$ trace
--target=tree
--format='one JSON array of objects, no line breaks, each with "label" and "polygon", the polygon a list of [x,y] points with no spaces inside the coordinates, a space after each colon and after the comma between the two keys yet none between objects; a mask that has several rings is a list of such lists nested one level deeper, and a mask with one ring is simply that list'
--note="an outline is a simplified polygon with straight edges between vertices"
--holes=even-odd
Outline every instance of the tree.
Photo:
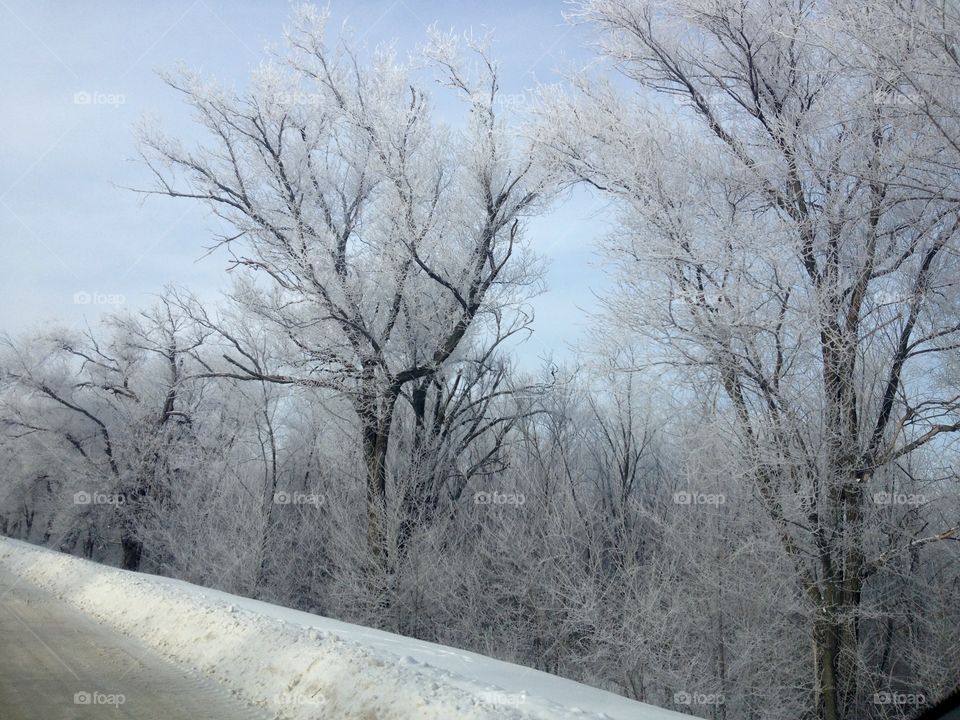
[{"label": "tree", "polygon": [[[185,316],[179,315],[167,297],[162,297],[155,307],[136,316],[121,313],[107,318],[108,338],[100,339],[92,332],[53,331],[25,343],[3,338],[5,377],[10,383],[11,400],[3,424],[17,441],[34,441],[48,472],[60,464],[61,483],[75,488],[86,497],[64,539],[68,547],[75,543],[83,518],[99,509],[90,504],[99,492],[117,500],[107,503],[119,522],[123,569],[138,570],[143,554],[142,525],[154,502],[159,502],[178,474],[174,450],[190,436],[192,396],[185,404],[181,393],[185,358],[205,340]],[[60,504],[67,499],[61,488],[50,501]]]},{"label": "tree", "polygon": [[233,252],[233,265],[265,280],[262,285],[250,284],[242,303],[287,345],[283,370],[268,374],[239,346],[229,357],[232,378],[331,389],[348,397],[359,422],[365,474],[369,548],[373,557],[383,559],[388,450],[397,401],[406,386],[429,378],[457,354],[468,333],[498,332],[502,318],[535,280],[522,253],[522,219],[539,208],[551,185],[531,153],[497,114],[498,72],[482,43],[468,43],[475,65],[469,71],[453,37],[434,34],[423,56],[470,108],[465,128],[449,128],[433,120],[429,95],[410,64],[400,64],[389,49],[377,50],[368,68],[348,46],[325,44],[327,14],[306,6],[299,10],[283,61],[256,73],[247,92],[240,96],[189,73],[166,77],[170,86],[182,93],[211,137],[210,145],[191,151],[159,132],[144,132],[144,158],[158,180],[154,193],[203,201],[236,230],[218,243]]},{"label": "tree", "polygon": [[[674,107],[637,106],[607,83],[576,79],[574,97],[546,94],[540,143],[559,168],[619,200],[622,222],[606,245],[620,285],[609,304],[612,321],[656,339],[664,352],[656,359],[684,366],[720,389],[736,433],[747,477],[797,572],[798,584],[809,604],[813,637],[814,704],[824,720],[858,716],[865,708],[869,668],[862,662],[862,605],[873,554],[885,552],[866,532],[877,511],[872,498],[913,454],[951,442],[960,425],[957,389],[934,374],[960,340],[954,263],[960,225],[953,129],[957,117],[935,98],[956,98],[960,80],[955,61],[957,21],[954,11],[939,12],[935,28],[878,41],[872,8],[865,22],[847,23],[853,6],[845,3],[588,0],[579,4],[572,18],[592,23],[600,32],[602,54],[624,75]],[[911,112],[890,103],[890,94],[922,79],[924,90]],[[921,5],[882,4],[903,22],[919,16]],[[941,58],[932,79],[924,76],[931,57]],[[935,537],[952,538],[958,529],[941,527]]]}]

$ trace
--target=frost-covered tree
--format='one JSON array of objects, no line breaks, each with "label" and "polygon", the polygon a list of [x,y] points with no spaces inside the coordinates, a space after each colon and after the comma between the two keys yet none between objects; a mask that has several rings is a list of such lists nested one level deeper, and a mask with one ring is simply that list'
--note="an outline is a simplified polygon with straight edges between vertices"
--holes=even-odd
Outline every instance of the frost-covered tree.
[{"label": "frost-covered tree", "polygon": [[[549,184],[529,148],[497,114],[498,72],[482,44],[470,43],[467,63],[454,37],[436,34],[417,62],[401,63],[390,49],[378,49],[369,62],[344,44],[326,44],[327,13],[306,6],[298,11],[285,56],[254,75],[241,95],[190,72],[166,78],[185,97],[211,138],[203,147],[188,148],[156,131],[143,133],[144,157],[157,177],[157,193],[203,201],[235,230],[220,242],[233,254],[234,266],[251,272],[264,282],[249,285],[242,303],[287,345],[282,367],[268,374],[238,347],[228,358],[235,378],[332,389],[349,397],[359,422],[366,474],[369,545],[375,557],[383,554],[388,451],[397,400],[408,385],[428,379],[457,354],[469,333],[494,335],[515,326],[510,309],[535,280],[523,246],[523,219],[538,209]],[[462,127],[437,122],[422,73],[432,70],[462,98],[468,111]]]},{"label": "frost-covered tree", "polygon": [[[7,442],[16,442],[23,461],[37,469],[22,468],[34,483],[45,479],[50,494],[41,510],[51,521],[45,535],[49,541],[55,520],[65,524],[58,529],[60,545],[72,550],[84,529],[118,527],[124,569],[139,569],[144,549],[142,528],[153,505],[160,502],[181,474],[191,452],[182,452],[191,442],[194,407],[200,396],[197,386],[185,398],[182,383],[188,356],[204,341],[204,335],[163,296],[153,308],[137,315],[119,314],[107,317],[105,338],[88,331],[55,330],[21,341],[3,337],[3,373],[5,382],[3,426]],[[113,542],[109,532],[97,532],[97,536]],[[87,536],[87,554],[93,554],[92,539]],[[101,517],[92,525],[87,522],[93,514]]]},{"label": "frost-covered tree", "polygon": [[[931,22],[926,3],[880,3],[877,8],[844,2],[588,0],[577,5],[572,17],[598,29],[601,56],[646,92],[646,105],[626,96],[610,82],[577,77],[574,93],[548,92],[543,109],[542,146],[559,168],[617,199],[622,220],[605,245],[620,286],[608,303],[612,322],[655,340],[661,360],[684,366],[721,393],[751,487],[797,573],[797,586],[807,600],[812,639],[811,704],[825,720],[864,716],[874,692],[890,680],[863,655],[874,634],[865,609],[877,557],[958,535],[955,518],[939,518],[934,531],[921,538],[894,524],[881,539],[869,531],[886,514],[881,493],[918,486],[902,469],[919,450],[949,447],[960,428],[960,398],[953,378],[940,373],[960,341],[956,256],[960,234],[955,99],[959,90],[956,11],[935,8]],[[935,484],[923,487],[930,498],[939,493]]]}]

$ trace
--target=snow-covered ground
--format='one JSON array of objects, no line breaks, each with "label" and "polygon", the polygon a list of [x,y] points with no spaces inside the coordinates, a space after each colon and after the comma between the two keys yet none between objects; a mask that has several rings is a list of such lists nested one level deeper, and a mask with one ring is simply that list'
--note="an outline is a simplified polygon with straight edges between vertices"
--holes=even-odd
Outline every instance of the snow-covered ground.
[{"label": "snow-covered ground", "polygon": [[10,539],[0,537],[0,561],[23,581],[31,582],[125,634],[137,638],[185,668],[212,676],[239,697],[289,720],[350,719],[377,720],[541,719],[560,720],[668,720],[687,717],[541,672],[472,653],[338,621],[165,578],[122,571]]}]

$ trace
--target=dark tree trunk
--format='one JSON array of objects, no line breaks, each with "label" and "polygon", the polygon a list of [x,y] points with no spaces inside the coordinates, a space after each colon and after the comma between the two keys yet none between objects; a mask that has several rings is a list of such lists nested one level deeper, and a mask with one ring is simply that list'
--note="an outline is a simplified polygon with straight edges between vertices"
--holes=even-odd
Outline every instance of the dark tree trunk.
[{"label": "dark tree trunk", "polygon": [[127,570],[135,571],[139,570],[143,551],[143,545],[133,532],[126,531],[121,540],[123,554],[121,568]]},{"label": "dark tree trunk", "polygon": [[389,445],[393,414],[399,391],[399,387],[391,387],[384,396],[366,395],[361,404],[359,414],[362,427],[362,445],[366,476],[366,492],[368,544],[372,557],[379,566],[385,566],[387,553],[387,541],[385,523],[387,468],[387,456]]},{"label": "dark tree trunk", "polygon": [[423,474],[430,471],[429,464],[425,462],[426,435],[428,431],[426,426],[427,402],[430,387],[433,382],[432,374],[418,382],[411,391],[412,407],[414,415],[414,426],[413,430],[410,485],[406,490],[403,499],[402,516],[398,534],[398,552],[403,555],[418,524],[432,515],[436,505],[436,501],[431,484]]},{"label": "dark tree trunk", "polygon": [[840,720],[837,686],[837,652],[839,629],[833,617],[825,613],[823,617],[819,617],[814,623],[814,634],[820,714],[821,720]]}]

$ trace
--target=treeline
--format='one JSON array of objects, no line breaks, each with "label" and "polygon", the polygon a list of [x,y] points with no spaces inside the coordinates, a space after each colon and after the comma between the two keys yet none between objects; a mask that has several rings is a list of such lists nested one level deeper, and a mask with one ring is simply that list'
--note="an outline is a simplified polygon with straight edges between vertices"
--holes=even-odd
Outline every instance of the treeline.
[{"label": "treeline", "polygon": [[[419,59],[406,64],[384,49],[368,58],[345,41],[327,44],[326,13],[305,6],[287,37],[287,53],[259,69],[241,95],[191,72],[165,78],[190,104],[209,141],[192,148],[152,128],[142,130],[143,158],[156,182],[150,193],[204,202],[231,229],[215,241],[231,260],[233,291],[215,308],[171,287],[147,311],[109,316],[95,331],[49,330],[4,340],[0,352],[0,532],[122,567],[159,573],[518,662],[704,717],[825,720],[909,717],[960,677],[960,548],[955,436],[960,429],[960,275],[956,261],[960,232],[960,20],[953,6],[881,0],[865,12],[857,3],[588,1],[570,16],[597,29],[601,64],[541,93],[525,119],[498,103],[499,71],[487,45],[434,32]],[[513,356],[532,323],[527,301],[539,290],[541,264],[525,226],[576,184],[610,198],[612,232],[599,245],[615,284],[574,364],[523,373]],[[431,110],[433,80],[464,101],[462,122],[444,126]],[[629,96],[608,79],[615,72],[635,85]]]}]

